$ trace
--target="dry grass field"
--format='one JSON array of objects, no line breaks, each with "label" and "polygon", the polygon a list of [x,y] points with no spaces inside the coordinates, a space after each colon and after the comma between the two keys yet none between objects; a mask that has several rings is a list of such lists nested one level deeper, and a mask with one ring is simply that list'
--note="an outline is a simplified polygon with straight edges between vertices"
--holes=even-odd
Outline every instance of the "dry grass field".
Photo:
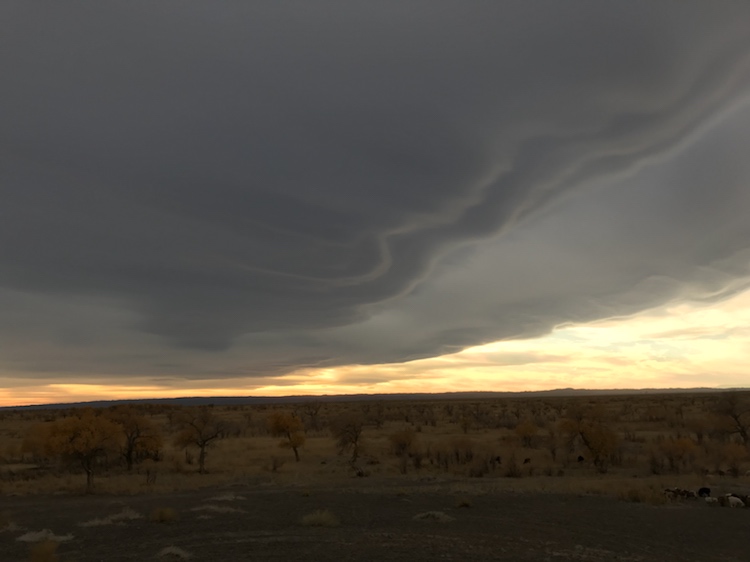
[{"label": "dry grass field", "polygon": [[[750,560],[750,509],[723,508],[750,495],[750,457],[746,433],[750,427],[750,393],[728,393],[465,400],[338,402],[211,407],[139,406],[95,410],[8,410],[0,412],[0,548],[2,561],[177,560],[263,560],[267,559],[352,560],[666,560]],[[718,503],[687,497],[705,486]]]}]

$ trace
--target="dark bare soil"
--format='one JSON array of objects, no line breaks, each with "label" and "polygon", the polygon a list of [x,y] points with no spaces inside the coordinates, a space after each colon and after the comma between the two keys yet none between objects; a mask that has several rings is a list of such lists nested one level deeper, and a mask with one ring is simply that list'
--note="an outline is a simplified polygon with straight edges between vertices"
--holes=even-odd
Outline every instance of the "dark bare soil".
[{"label": "dark bare soil", "polygon": [[[329,561],[361,560],[365,561],[514,560],[742,561],[750,561],[750,509],[715,508],[698,501],[660,507],[629,503],[593,496],[493,493],[470,496],[425,487],[376,489],[357,479],[357,485],[334,489],[322,488],[295,489],[266,486],[239,486],[174,494],[130,497],[92,496],[2,497],[0,509],[17,525],[0,532],[0,562],[28,561],[30,544],[16,540],[26,532],[47,529],[59,536],[73,534],[73,538],[60,544],[60,562],[179,560],[175,555],[158,555],[163,548],[173,546],[192,554],[191,561],[321,560]],[[317,509],[328,509],[340,518],[341,525],[333,528],[301,526],[301,517]],[[82,527],[81,523],[120,512],[126,506],[144,517],[110,525]],[[165,524],[149,520],[154,508],[174,508],[180,517]],[[437,510],[454,519],[445,522],[414,520],[417,514]],[[457,507],[458,497],[469,498],[471,507]]]}]

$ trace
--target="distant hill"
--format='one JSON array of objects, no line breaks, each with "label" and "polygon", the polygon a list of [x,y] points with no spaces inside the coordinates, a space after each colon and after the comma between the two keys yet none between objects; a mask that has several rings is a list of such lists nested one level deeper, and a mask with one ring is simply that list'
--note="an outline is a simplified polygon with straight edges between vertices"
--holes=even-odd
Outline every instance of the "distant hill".
[{"label": "distant hill", "polygon": [[386,401],[427,400],[461,400],[524,397],[528,398],[621,395],[708,393],[724,392],[732,390],[750,390],[746,388],[701,388],[658,388],[636,389],[606,389],[602,390],[569,388],[538,391],[512,392],[493,392],[489,391],[432,393],[370,394],[268,397],[258,396],[196,397],[137,399],[78,402],[1,407],[0,410],[61,409],[76,407],[88,407],[101,408],[125,404],[162,404],[192,406],[213,404],[217,406],[298,403],[317,401],[322,402]]}]

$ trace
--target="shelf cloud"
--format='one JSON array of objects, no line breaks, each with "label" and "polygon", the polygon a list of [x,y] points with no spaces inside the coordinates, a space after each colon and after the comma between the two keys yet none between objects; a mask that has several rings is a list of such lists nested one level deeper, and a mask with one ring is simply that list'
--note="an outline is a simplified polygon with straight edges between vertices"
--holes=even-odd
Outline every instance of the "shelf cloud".
[{"label": "shelf cloud", "polygon": [[0,372],[10,378],[97,377],[119,379],[168,375],[200,379],[274,375],[309,367],[396,362],[440,355],[485,342],[540,336],[561,325],[630,315],[671,301],[721,299],[747,288],[750,274],[750,98],[750,4],[686,2],[677,10],[665,3],[537,2],[500,3],[410,2],[182,2],[38,4],[11,0],[0,8],[0,69],[4,75],[0,116]]}]

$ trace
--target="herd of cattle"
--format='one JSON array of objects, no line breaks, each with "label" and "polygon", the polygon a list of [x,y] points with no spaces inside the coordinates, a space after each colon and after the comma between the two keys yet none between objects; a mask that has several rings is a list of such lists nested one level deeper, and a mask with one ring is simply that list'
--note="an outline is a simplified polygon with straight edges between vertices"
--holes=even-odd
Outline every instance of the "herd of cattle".
[{"label": "herd of cattle", "polygon": [[717,505],[724,507],[743,508],[750,506],[750,496],[746,495],[731,493],[716,497],[711,496],[711,488],[703,487],[696,491],[678,488],[668,488],[664,490],[665,497],[670,501],[685,499],[694,499],[703,498],[706,503]]}]

